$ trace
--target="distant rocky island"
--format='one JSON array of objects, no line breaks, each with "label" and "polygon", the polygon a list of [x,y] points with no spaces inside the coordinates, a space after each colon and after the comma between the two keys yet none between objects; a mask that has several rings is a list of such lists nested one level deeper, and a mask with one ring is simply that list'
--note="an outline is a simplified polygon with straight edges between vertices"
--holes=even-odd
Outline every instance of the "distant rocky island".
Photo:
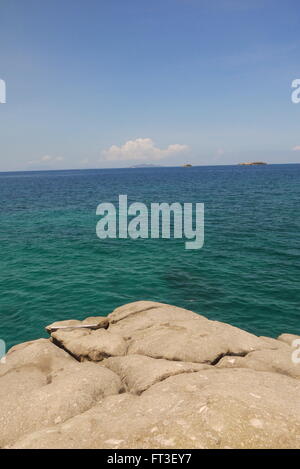
[{"label": "distant rocky island", "polygon": [[265,165],[268,163],[264,162],[256,161],[258,162],[247,162],[239,163],[239,165],[244,165],[248,166],[255,165]]},{"label": "distant rocky island", "polygon": [[188,164],[190,163],[182,165],[182,167],[192,167],[192,164]]},{"label": "distant rocky island", "polygon": [[153,168],[162,167],[161,165],[151,164],[136,164],[138,165],[134,165],[129,168]]},{"label": "distant rocky island", "polygon": [[119,307],[106,317],[91,317],[82,321],[72,320],[57,322],[47,327],[50,338],[31,341],[13,347],[6,355],[5,362],[0,364],[0,447],[11,449],[118,449],[144,448],[155,449],[197,448],[201,449],[258,448],[300,448],[300,365],[292,361],[293,341],[300,336],[283,334],[277,338],[259,337],[228,324],[212,320],[188,310],[165,304],[148,301],[139,301]]}]

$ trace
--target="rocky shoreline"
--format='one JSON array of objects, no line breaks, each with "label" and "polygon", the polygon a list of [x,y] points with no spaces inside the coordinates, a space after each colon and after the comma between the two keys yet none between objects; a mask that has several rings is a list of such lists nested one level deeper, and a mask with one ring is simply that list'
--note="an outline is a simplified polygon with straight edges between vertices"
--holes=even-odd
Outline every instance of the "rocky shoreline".
[{"label": "rocky shoreline", "polygon": [[117,308],[107,318],[99,317],[88,318],[83,321],[65,321],[47,326],[51,337],[17,345],[8,352],[5,363],[0,365],[0,448],[156,448],[300,448],[300,365],[292,362],[292,341],[298,336],[283,334],[277,339],[256,336],[227,324],[211,320],[183,308],[147,301],[140,301]]}]

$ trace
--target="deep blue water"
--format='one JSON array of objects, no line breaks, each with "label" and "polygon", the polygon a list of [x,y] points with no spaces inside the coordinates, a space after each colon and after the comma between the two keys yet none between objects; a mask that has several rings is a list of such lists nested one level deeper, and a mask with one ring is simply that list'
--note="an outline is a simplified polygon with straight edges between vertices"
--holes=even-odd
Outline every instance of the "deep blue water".
[{"label": "deep blue water", "polygon": [[[0,232],[1,254],[0,287],[0,335],[9,345],[43,336],[43,327],[54,320],[84,317],[91,314],[106,315],[116,307],[125,303],[142,299],[170,303],[193,310],[210,318],[225,321],[259,335],[275,336],[283,332],[300,333],[300,165],[270,165],[249,167],[231,166],[179,168],[162,168],[0,173]],[[96,206],[104,201],[117,203],[119,194],[127,194],[130,202],[205,202],[205,244],[201,250],[185,250],[183,240],[119,240],[99,240],[96,235]]]}]

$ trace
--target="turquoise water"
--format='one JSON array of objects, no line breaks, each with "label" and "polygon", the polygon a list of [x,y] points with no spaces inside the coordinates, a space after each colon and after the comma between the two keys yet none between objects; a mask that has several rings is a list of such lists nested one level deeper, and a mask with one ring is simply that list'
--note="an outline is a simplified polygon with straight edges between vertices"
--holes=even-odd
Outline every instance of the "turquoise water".
[{"label": "turquoise water", "polygon": [[[259,335],[275,336],[283,332],[300,333],[300,218],[299,213],[300,191],[300,165],[269,165],[260,167],[219,166],[215,167],[128,169],[11,173],[0,173],[0,231],[1,253],[0,288],[0,337],[10,345],[44,336],[43,327],[57,319],[82,318],[89,314],[106,315],[119,305],[142,299],[170,303],[193,310],[210,318],[225,321]],[[129,202],[205,202],[205,244],[201,250],[185,250],[183,240],[98,240],[95,231],[97,221],[96,206],[104,201],[117,203],[119,194],[128,194]]]}]

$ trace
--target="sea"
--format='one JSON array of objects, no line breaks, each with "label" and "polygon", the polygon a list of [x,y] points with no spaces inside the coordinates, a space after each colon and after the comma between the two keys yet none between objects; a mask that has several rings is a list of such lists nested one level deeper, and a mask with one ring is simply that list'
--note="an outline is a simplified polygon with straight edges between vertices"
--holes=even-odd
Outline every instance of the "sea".
[{"label": "sea", "polygon": [[[260,336],[275,337],[284,332],[300,334],[300,164],[287,165],[170,167],[22,172],[0,173],[0,339],[6,342],[8,348],[18,343],[48,336],[43,328],[54,320],[81,319],[93,315],[105,316],[118,306],[138,300],[149,300],[166,303],[189,309],[210,319],[226,322]],[[187,250],[183,239],[99,239],[96,234],[97,217],[95,208],[105,201],[117,205],[120,193],[128,196],[128,202],[159,203],[205,203],[205,240],[202,249]]]}]

